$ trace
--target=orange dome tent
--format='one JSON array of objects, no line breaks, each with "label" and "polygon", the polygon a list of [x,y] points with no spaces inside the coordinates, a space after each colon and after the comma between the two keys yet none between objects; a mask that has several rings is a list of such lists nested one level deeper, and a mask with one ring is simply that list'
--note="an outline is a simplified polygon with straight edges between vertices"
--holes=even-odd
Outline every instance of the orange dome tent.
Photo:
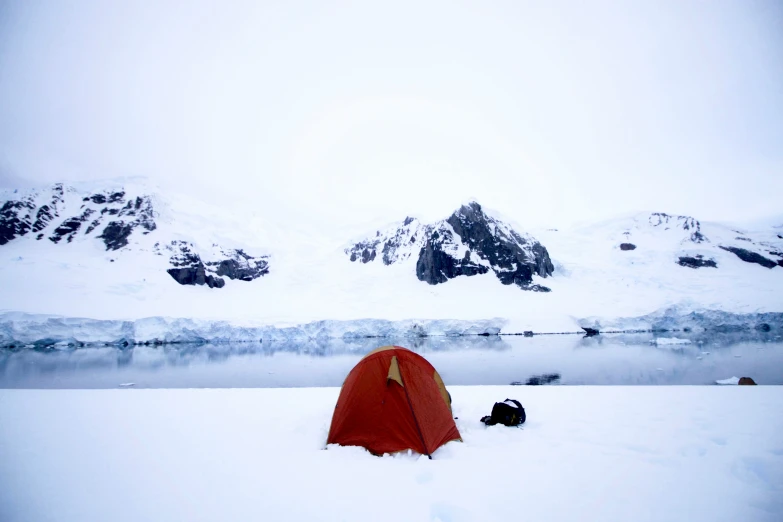
[{"label": "orange dome tent", "polygon": [[461,440],[451,412],[450,397],[440,376],[431,364],[418,354],[400,346],[385,346],[370,352],[351,370],[343,384],[333,416],[327,443],[333,444],[362,446],[377,455],[411,449],[429,457],[439,446],[453,440]]}]

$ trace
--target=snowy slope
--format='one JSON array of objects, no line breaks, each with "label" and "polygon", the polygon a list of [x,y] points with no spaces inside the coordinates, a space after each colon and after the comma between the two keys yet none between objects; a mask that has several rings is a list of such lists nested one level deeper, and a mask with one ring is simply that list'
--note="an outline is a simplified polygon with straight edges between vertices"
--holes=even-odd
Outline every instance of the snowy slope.
[{"label": "snowy slope", "polygon": [[[783,229],[778,222],[756,224],[748,229],[716,223],[700,223],[694,218],[644,213],[568,230],[528,230],[484,208],[485,213],[510,228],[503,233],[539,243],[551,259],[553,271],[545,278],[533,271],[531,284],[545,286],[552,292],[526,292],[516,284],[504,285],[492,270],[470,276],[460,275],[435,286],[417,278],[418,255],[411,247],[393,252],[394,262],[350,262],[351,237],[372,237],[374,229],[362,231],[362,216],[353,231],[329,230],[309,225],[304,217],[279,215],[259,208],[212,204],[161,190],[142,180],[121,180],[88,185],[66,185],[62,212],[42,229],[43,239],[31,232],[0,245],[0,311],[46,314],[116,320],[132,320],[154,316],[226,321],[243,326],[290,325],[326,320],[382,319],[392,321],[414,319],[471,321],[496,318],[507,320],[503,331],[577,331],[582,319],[636,317],[675,307],[678,313],[708,309],[740,313],[783,312],[783,268],[777,265],[783,256]],[[125,202],[141,197],[150,202],[155,229],[136,226],[127,238],[128,245],[108,251],[99,227],[87,234],[86,227],[56,243],[49,239],[65,219],[83,214],[82,204],[99,214],[106,206],[83,198],[123,190]],[[169,249],[183,244],[198,255],[209,275],[216,277],[222,260],[236,259],[240,251],[268,265],[249,281],[222,276],[223,288],[179,284],[169,272],[183,252]],[[736,253],[720,247],[741,249],[774,262],[773,268],[742,260]],[[384,231],[413,237],[423,225],[414,219]],[[53,187],[38,188],[34,200],[37,209],[52,198]],[[684,267],[680,258],[714,262],[718,266]],[[0,202],[19,199],[24,191],[3,193]],[[463,258],[477,253],[455,244]],[[634,244],[635,250],[622,250],[623,243]],[[491,266],[478,256],[476,262]]]},{"label": "snowy slope", "polygon": [[[574,316],[611,318],[640,316],[666,309],[678,315],[706,309],[748,314],[783,311],[783,268],[777,265],[783,257],[783,242],[773,224],[750,230],[718,223],[700,222],[691,217],[645,212],[571,230],[541,231],[536,233],[554,254],[556,276],[551,284],[553,291],[570,303],[569,308]],[[744,260],[721,247],[741,248],[775,262],[774,269]],[[681,263],[682,258],[715,262],[716,267],[692,268]],[[622,250],[622,244],[634,245],[634,250]]]}]

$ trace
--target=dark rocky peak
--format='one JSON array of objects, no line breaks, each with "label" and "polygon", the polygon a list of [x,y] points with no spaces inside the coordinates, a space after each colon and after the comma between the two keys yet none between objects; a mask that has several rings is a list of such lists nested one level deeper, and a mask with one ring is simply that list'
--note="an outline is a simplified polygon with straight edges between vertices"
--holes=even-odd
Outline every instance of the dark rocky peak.
[{"label": "dark rocky peak", "polygon": [[433,285],[442,283],[459,276],[471,276],[489,272],[490,268],[478,258],[470,253],[472,252],[463,246],[460,239],[453,231],[450,225],[443,222],[427,227],[424,243],[419,251],[416,271],[418,279]]},{"label": "dark rocky peak", "polygon": [[676,229],[680,229],[689,233],[689,240],[695,243],[701,243],[708,240],[701,232],[701,225],[699,221],[692,217],[679,215],[671,215],[664,213],[652,213],[648,219],[649,224],[654,227],[661,227],[665,230]]},{"label": "dark rocky peak", "polygon": [[416,271],[419,280],[432,284],[443,283],[455,277],[482,274],[493,271],[503,284],[514,284],[526,290],[549,291],[546,287],[531,284],[534,275],[545,277],[552,275],[554,269],[546,249],[531,236],[520,234],[507,224],[488,215],[477,202],[473,201],[461,207],[445,220],[426,225],[413,218],[408,217],[398,226],[383,232],[378,231],[373,238],[355,243],[344,251],[352,261],[371,262],[380,257],[386,265],[404,261],[413,256],[417,259]]},{"label": "dark rocky peak", "polygon": [[171,266],[167,271],[175,281],[183,285],[205,285],[211,288],[221,288],[226,285],[223,276],[233,280],[252,281],[270,272],[269,267],[268,256],[259,256],[255,257],[247,254],[241,249],[223,249],[217,245],[213,245],[213,260],[204,261],[192,243],[180,240],[175,240],[166,245],[155,244],[155,250],[158,255],[168,255]]},{"label": "dark rocky peak", "polygon": [[522,236],[509,225],[486,214],[478,202],[473,201],[461,207],[446,220],[460,239],[463,244],[492,270],[503,284],[515,284],[521,288],[540,291],[549,291],[544,287],[532,284],[532,275],[537,275],[545,278],[553,274],[554,268],[545,247],[529,235]]}]

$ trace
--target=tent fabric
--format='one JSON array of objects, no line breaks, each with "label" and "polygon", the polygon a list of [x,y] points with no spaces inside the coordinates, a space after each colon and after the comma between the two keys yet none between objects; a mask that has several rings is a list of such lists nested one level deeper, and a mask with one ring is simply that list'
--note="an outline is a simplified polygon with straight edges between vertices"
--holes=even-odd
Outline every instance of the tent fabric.
[{"label": "tent fabric", "polygon": [[391,360],[387,377],[387,380],[393,380],[402,386],[404,386],[400,372],[399,367],[396,356],[393,356]]},{"label": "tent fabric", "polygon": [[366,355],[348,374],[341,390],[333,416],[327,443],[333,444],[362,446],[377,455],[411,449],[423,455],[429,455],[442,445],[453,440],[461,440],[452,416],[449,397],[442,380],[432,365],[421,356],[405,348],[397,346],[387,346],[375,350]]}]

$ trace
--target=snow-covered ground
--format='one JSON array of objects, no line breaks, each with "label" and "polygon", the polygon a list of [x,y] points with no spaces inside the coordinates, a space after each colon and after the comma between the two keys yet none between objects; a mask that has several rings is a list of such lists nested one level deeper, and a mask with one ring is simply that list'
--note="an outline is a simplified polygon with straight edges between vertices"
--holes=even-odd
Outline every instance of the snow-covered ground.
[{"label": "snow-covered ground", "polygon": [[[468,387],[450,386],[463,443],[450,443],[436,452],[432,461],[412,455],[373,457],[360,448],[324,447],[338,388],[297,389],[0,391],[0,521],[15,522],[289,520],[356,521],[588,520],[603,521],[737,521],[776,522],[783,519],[783,428],[782,387]],[[495,402],[509,397],[521,400],[529,416],[524,428],[486,427],[477,421]]]}]

